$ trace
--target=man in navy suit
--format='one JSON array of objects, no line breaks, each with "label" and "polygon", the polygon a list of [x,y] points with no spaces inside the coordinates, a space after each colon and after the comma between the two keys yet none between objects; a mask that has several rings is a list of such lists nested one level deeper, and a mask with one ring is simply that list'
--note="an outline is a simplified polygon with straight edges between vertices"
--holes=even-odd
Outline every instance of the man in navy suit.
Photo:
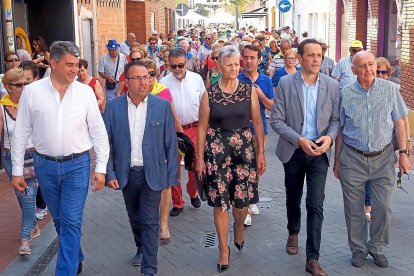
[{"label": "man in navy suit", "polygon": [[177,183],[178,179],[178,148],[173,115],[170,102],[148,93],[148,83],[149,75],[144,63],[134,60],[125,67],[125,73],[129,89],[128,93],[109,102],[104,117],[111,149],[107,169],[107,187],[122,190],[125,203],[137,249],[137,253],[133,259],[133,265],[141,265],[141,274],[146,275],[155,275],[157,271],[157,260],[159,225],[159,207],[162,190]]}]

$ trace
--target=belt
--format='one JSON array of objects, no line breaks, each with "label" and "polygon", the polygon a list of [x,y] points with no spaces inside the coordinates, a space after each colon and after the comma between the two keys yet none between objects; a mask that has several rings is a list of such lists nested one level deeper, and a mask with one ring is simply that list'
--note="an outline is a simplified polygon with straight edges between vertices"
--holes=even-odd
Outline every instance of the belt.
[{"label": "belt", "polygon": [[134,166],[129,168],[131,169],[129,170],[138,171],[143,171],[144,170],[144,166]]},{"label": "belt", "polygon": [[349,147],[355,152],[364,156],[365,157],[376,157],[384,153],[391,145],[391,143],[389,143],[381,150],[373,152],[364,152],[357,149],[351,146],[347,145]]},{"label": "belt", "polygon": [[35,152],[36,154],[45,159],[48,160],[56,162],[63,162],[72,160],[77,158],[89,152],[89,150],[86,150],[86,151],[79,153],[75,153],[65,156],[50,156],[42,154],[36,151]]},{"label": "belt", "polygon": [[190,123],[182,126],[183,129],[188,129],[194,127],[198,127],[198,121],[197,121]]},{"label": "belt", "polygon": [[[35,148],[31,147],[33,148],[30,148],[26,149],[25,154],[32,154],[36,152]],[[11,153],[11,150],[8,148],[3,148],[5,153]]]}]

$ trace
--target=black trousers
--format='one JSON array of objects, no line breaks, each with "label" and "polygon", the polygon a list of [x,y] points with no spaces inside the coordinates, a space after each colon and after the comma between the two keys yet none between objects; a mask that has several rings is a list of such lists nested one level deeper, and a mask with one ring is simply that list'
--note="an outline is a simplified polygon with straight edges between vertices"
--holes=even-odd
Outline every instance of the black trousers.
[{"label": "black trousers", "polygon": [[296,234],[300,232],[301,224],[301,201],[305,176],[306,176],[307,192],[306,198],[307,220],[307,231],[306,252],[307,260],[318,260],[321,240],[321,231],[323,219],[323,204],[325,196],[325,187],[327,172],[329,164],[326,154],[314,157],[308,155],[299,147],[288,162],[284,164],[285,178],[286,198],[287,216],[288,222],[287,227],[290,234]]}]

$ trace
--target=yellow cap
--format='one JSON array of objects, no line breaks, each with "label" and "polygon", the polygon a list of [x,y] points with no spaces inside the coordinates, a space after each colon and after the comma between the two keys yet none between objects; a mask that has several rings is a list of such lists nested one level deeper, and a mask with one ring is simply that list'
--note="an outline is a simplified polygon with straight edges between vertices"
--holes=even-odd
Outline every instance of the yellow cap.
[{"label": "yellow cap", "polygon": [[359,40],[353,40],[350,45],[350,48],[361,48],[362,50],[363,46],[363,45],[361,41]]}]

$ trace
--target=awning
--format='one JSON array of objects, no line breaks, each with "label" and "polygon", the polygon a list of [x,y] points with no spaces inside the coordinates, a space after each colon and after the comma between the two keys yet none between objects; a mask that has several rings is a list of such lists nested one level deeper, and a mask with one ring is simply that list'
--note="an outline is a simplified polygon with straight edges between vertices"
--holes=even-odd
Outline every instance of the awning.
[{"label": "awning", "polygon": [[260,7],[262,8],[255,9],[248,12],[242,13],[242,18],[259,18],[264,17],[268,15],[267,10],[268,12],[268,8],[264,7]]}]

